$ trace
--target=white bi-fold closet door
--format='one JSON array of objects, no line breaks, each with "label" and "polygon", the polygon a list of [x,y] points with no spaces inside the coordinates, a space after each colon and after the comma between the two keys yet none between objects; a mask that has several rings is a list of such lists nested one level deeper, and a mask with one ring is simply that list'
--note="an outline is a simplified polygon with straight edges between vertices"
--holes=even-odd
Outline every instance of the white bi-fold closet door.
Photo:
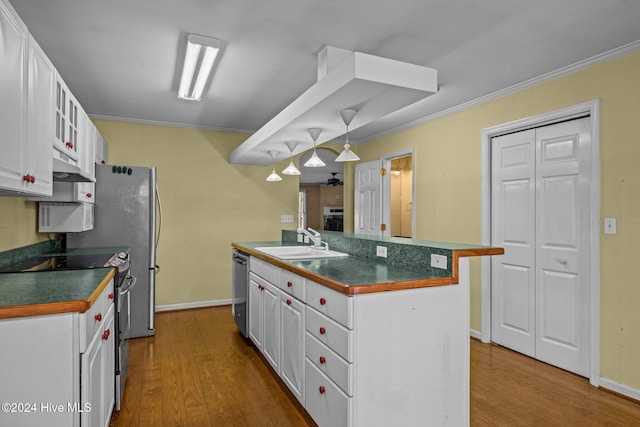
[{"label": "white bi-fold closet door", "polygon": [[590,350],[590,182],[592,162],[591,153],[590,117],[585,117],[492,138],[491,156],[491,219],[492,245],[505,247],[505,255],[491,260],[491,332],[493,341],[509,348],[583,376],[589,376]]}]

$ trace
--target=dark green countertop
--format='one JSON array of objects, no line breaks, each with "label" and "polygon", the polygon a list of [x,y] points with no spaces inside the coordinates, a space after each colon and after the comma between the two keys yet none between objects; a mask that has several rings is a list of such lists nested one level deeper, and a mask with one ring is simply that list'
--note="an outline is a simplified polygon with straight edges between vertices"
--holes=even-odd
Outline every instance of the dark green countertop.
[{"label": "dark green countertop", "polygon": [[[449,277],[446,270],[428,272],[390,265],[382,259],[380,261],[351,255],[347,257],[312,259],[284,260],[266,255],[256,250],[257,253],[278,261],[289,264],[297,268],[342,284],[349,287],[369,286],[378,284],[439,279]],[[234,244],[253,251],[257,247],[293,246],[291,243],[273,242],[243,242]]]},{"label": "dark green countertop", "polygon": [[114,274],[115,268],[92,268],[94,269],[6,273],[0,274],[0,318],[20,317],[78,311],[83,312],[89,308]]}]

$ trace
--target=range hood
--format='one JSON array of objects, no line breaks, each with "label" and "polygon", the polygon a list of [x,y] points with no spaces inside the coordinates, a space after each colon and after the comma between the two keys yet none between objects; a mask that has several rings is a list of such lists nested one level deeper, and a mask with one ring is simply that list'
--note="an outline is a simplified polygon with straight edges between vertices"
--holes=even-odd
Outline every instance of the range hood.
[{"label": "range hood", "polygon": [[95,182],[95,179],[90,177],[84,172],[78,166],[55,157],[53,159],[53,181],[72,182]]},{"label": "range hood", "polygon": [[299,142],[292,155],[296,155],[313,147],[313,143],[308,134],[307,129],[316,127],[323,128],[316,145],[338,138],[345,134],[346,129],[339,112],[347,108],[359,111],[349,126],[350,132],[438,92],[437,71],[430,68],[357,52],[327,46],[318,53],[318,81],[283,110],[252,135],[229,155],[229,162],[234,164],[265,165],[271,164],[272,160],[267,153],[272,150],[289,153],[285,143],[289,141]]}]

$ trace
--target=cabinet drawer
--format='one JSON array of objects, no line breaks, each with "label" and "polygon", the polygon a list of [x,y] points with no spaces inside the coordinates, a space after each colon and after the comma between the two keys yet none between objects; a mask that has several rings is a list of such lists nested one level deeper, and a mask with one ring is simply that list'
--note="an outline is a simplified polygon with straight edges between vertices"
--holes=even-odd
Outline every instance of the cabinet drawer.
[{"label": "cabinet drawer", "polygon": [[335,427],[348,426],[352,410],[352,399],[345,394],[312,363],[307,358],[306,362],[305,389],[305,408],[319,427]]},{"label": "cabinet drawer", "polygon": [[84,313],[80,314],[80,353],[84,352],[95,333],[105,323],[109,310],[112,310],[114,305],[113,294],[113,279],[112,279],[90,308]]},{"label": "cabinet drawer", "polygon": [[281,275],[279,285],[280,288],[284,291],[300,300],[300,301],[305,302],[305,279],[297,274],[290,272],[286,270],[281,270]]},{"label": "cabinet drawer", "polygon": [[347,362],[337,354],[319,341],[312,335],[307,332],[306,341],[306,357],[321,371],[326,375],[344,391],[348,396],[353,396],[352,387],[352,364]]},{"label": "cabinet drawer", "polygon": [[263,278],[269,282],[273,284],[278,284],[280,281],[280,268],[266,262],[255,257],[250,257],[250,271],[259,276]]},{"label": "cabinet drawer", "polygon": [[307,306],[306,311],[306,330],[315,337],[322,343],[334,351],[348,362],[352,362],[353,358],[352,331],[347,329],[343,326],[313,309]]},{"label": "cabinet drawer", "polygon": [[306,303],[316,309],[320,312],[331,318],[350,329],[353,329],[353,299],[345,295],[341,294],[315,282],[308,280],[306,282]]}]

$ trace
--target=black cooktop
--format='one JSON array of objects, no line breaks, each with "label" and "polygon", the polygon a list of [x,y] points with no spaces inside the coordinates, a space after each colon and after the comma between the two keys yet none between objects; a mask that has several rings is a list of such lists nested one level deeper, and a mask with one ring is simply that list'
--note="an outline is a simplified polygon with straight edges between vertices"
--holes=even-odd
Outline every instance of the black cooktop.
[{"label": "black cooktop", "polygon": [[82,269],[99,268],[109,266],[109,261],[115,255],[113,253],[109,254],[81,254],[67,255],[45,256],[38,256],[4,267],[0,268],[0,272],[26,272],[56,270],[63,270]]}]

